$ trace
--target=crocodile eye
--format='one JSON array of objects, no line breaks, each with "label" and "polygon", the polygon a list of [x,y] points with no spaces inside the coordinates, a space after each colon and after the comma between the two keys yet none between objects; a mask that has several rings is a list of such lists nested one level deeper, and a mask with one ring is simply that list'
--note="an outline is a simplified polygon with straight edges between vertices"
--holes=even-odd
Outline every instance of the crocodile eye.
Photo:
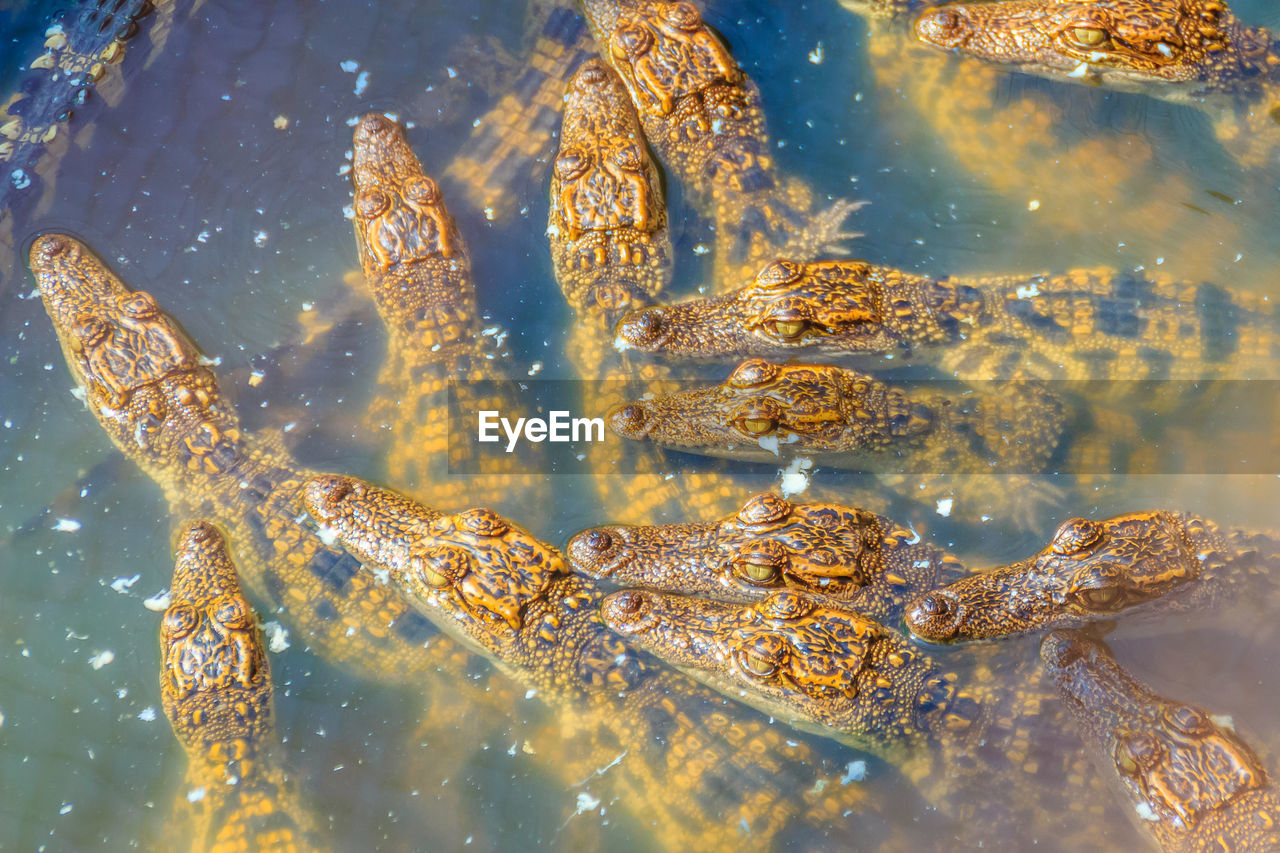
[{"label": "crocodile eye", "polygon": [[232,629],[241,630],[248,628],[252,623],[249,613],[242,601],[234,597],[225,596],[216,601],[211,610],[212,614],[218,623]]},{"label": "crocodile eye", "polygon": [[664,10],[663,15],[664,19],[673,26],[688,31],[696,30],[701,22],[700,14],[694,6],[687,2],[677,2]]},{"label": "crocodile eye", "polygon": [[358,215],[364,219],[370,219],[383,213],[389,209],[391,203],[388,195],[380,189],[372,188],[357,193],[355,201],[355,208]]},{"label": "crocodile eye", "polygon": [[199,623],[199,616],[194,607],[186,603],[178,603],[171,606],[164,615],[162,630],[165,637],[171,640],[181,639],[193,632]]},{"label": "crocodile eye", "polygon": [[468,558],[465,552],[455,547],[444,545],[437,545],[411,557],[410,568],[423,583],[432,588],[438,589],[449,586],[467,572]]},{"label": "crocodile eye", "polygon": [[1121,590],[1113,587],[1083,589],[1077,592],[1076,596],[1087,609],[1107,611],[1115,609],[1123,603],[1123,595]]},{"label": "crocodile eye", "polygon": [[82,315],[77,321],[76,335],[82,347],[90,347],[95,346],[104,340],[110,333],[110,326],[99,318],[88,315]]},{"label": "crocodile eye", "polygon": [[761,359],[751,359],[740,364],[729,378],[727,384],[739,388],[752,388],[768,383],[776,377],[778,370],[776,366]]},{"label": "crocodile eye", "polygon": [[440,193],[438,187],[433,180],[424,176],[413,180],[406,185],[405,194],[408,199],[420,205],[434,205],[440,201]]},{"label": "crocodile eye", "polygon": [[1063,523],[1055,534],[1049,548],[1053,553],[1065,556],[1078,553],[1097,542],[1103,535],[1102,525],[1094,521],[1081,518],[1070,519]]},{"label": "crocodile eye", "polygon": [[1121,734],[1117,740],[1113,754],[1117,768],[1126,775],[1136,776],[1153,763],[1158,756],[1160,748],[1155,739],[1147,733],[1130,733]]},{"label": "crocodile eye", "polygon": [[153,297],[148,293],[140,291],[134,293],[122,303],[121,310],[128,317],[139,320],[144,320],[154,318],[160,313],[158,305]]},{"label": "crocodile eye", "polygon": [[765,322],[764,327],[776,338],[789,341],[799,338],[810,324],[802,318],[775,318]]},{"label": "crocodile eye", "polygon": [[751,675],[761,678],[766,678],[774,674],[779,668],[777,662],[745,649],[741,649],[736,652],[736,660],[740,668]]},{"label": "crocodile eye", "polygon": [[559,155],[556,159],[554,168],[557,176],[562,180],[571,180],[580,176],[586,172],[589,164],[587,159],[580,151],[569,149]]},{"label": "crocodile eye", "polygon": [[755,412],[750,412],[739,416],[736,420],[736,424],[740,430],[754,436],[764,436],[775,430],[778,425],[778,420],[767,413]]},{"label": "crocodile eye", "polygon": [[632,24],[618,28],[611,39],[611,48],[615,57],[622,59],[633,59],[642,55],[650,48],[653,42],[652,34],[643,26]]},{"label": "crocodile eye", "polygon": [[1108,47],[1109,38],[1107,32],[1101,29],[1090,27],[1076,27],[1071,30],[1071,39],[1077,46],[1093,49],[1104,49]]},{"label": "crocodile eye", "polygon": [[778,575],[778,567],[767,563],[753,562],[748,561],[740,564],[740,569],[745,576],[754,582],[759,583],[763,583],[771,580]]},{"label": "crocodile eye", "polygon": [[623,170],[634,172],[638,172],[642,170],[643,158],[638,146],[630,145],[618,151],[615,156],[615,161]]}]

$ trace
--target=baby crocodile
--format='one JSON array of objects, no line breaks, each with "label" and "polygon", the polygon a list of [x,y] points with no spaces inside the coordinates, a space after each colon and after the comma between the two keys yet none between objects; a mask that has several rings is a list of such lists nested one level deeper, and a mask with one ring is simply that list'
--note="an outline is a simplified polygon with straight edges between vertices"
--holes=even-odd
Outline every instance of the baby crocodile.
[{"label": "baby crocodile", "polygon": [[162,671],[160,681],[163,708],[189,758],[184,786],[177,798],[178,810],[189,815],[189,821],[174,833],[183,850],[229,853],[308,851],[321,849],[314,819],[302,806],[292,784],[271,754],[275,742],[270,672],[263,640],[252,608],[242,591],[223,536],[207,521],[188,524],[179,539],[169,608],[164,613],[161,630]]},{"label": "baby crocodile", "polygon": [[1109,619],[1138,606],[1202,608],[1248,585],[1249,577],[1267,577],[1280,563],[1280,542],[1266,535],[1234,530],[1222,531],[1214,523],[1189,513],[1153,511],[1124,514],[1102,521],[1077,518],[1064,522],[1046,547],[1032,557],[1000,568],[974,573],[922,596],[907,609],[906,625],[913,634],[932,643],[993,638],[1046,628],[1077,625],[1090,620]]},{"label": "baby crocodile", "polygon": [[[621,404],[642,387],[670,379],[671,369],[654,361],[623,365],[622,358],[609,344],[609,332],[623,310],[650,303],[668,283],[673,259],[663,192],[657,168],[649,156],[635,109],[619,76],[599,59],[590,59],[576,71],[565,93],[560,147],[553,164],[547,232],[556,280],[577,317],[567,340],[567,356],[582,380],[582,409],[595,416]],[[604,511],[611,514],[631,513],[645,519],[727,507],[735,492],[709,470],[686,471],[666,463],[655,449],[608,442],[592,442],[584,453]]]},{"label": "baby crocodile", "polygon": [[1202,709],[1161,697],[1120,668],[1106,645],[1077,631],[1052,631],[1043,641],[1040,653],[1046,669],[1072,711],[1080,731],[1107,776],[1117,781],[1136,816],[1135,823],[1148,832],[1167,853],[1209,853],[1213,851],[1280,851],[1280,793],[1256,755],[1226,720]]},{"label": "baby crocodile", "polygon": [[1268,29],[1241,24],[1223,0],[1014,0],[1000,3],[951,3],[924,13],[916,21],[916,31],[923,41],[1047,77],[1144,92],[1166,100],[1189,102],[1215,108],[1226,106],[1216,128],[1221,139],[1249,166],[1261,165],[1280,139],[1280,42]]},{"label": "baby crocodile", "polygon": [[347,477],[325,476],[313,479],[305,488],[306,511],[363,563],[409,595],[444,629],[472,646],[552,706],[575,732],[578,749],[566,747],[565,762],[585,753],[586,768],[607,766],[624,802],[655,831],[664,849],[737,849],[745,832],[754,847],[785,847],[788,840],[810,846],[817,840],[805,837],[819,831],[827,844],[853,844],[857,816],[877,807],[860,786],[836,784],[845,766],[823,757],[806,742],[762,721],[740,717],[715,694],[626,647],[601,621],[598,606],[603,593],[585,579],[568,573],[561,553],[486,508],[444,515],[392,492]]},{"label": "baby crocodile", "polygon": [[649,525],[610,525],[581,531],[568,542],[567,555],[574,572],[620,584],[745,602],[779,589],[801,590],[887,624],[897,624],[908,597],[963,574],[963,568],[953,556],[921,541],[919,534],[862,509],[827,503],[792,503],[768,492],[750,497],[738,512],[716,521]]},{"label": "baby crocodile", "polygon": [[660,0],[584,0],[584,10],[603,57],[619,72],[637,109],[648,141],[672,174],[684,183],[715,227],[717,242],[715,285],[720,289],[738,281],[778,251],[811,258],[852,236],[840,227],[856,205],[841,201],[822,211],[815,211],[812,192],[800,182],[780,174],[773,159],[758,88],[691,3]]},{"label": "baby crocodile", "polygon": [[[747,605],[633,589],[609,595],[600,607],[604,621],[630,641],[727,694],[802,729],[821,733],[893,760],[937,807],[955,818],[965,849],[998,838],[1008,849],[1023,849],[1036,838],[1068,839],[1071,830],[1046,827],[1099,796],[1070,749],[1042,749],[1041,738],[1065,725],[1053,692],[1033,668],[1022,666],[975,672],[967,687],[957,688],[958,674],[946,671],[902,635],[861,614],[824,604],[793,590],[776,591]],[[1099,816],[1077,814],[1097,836]]]},{"label": "baby crocodile", "polygon": [[1080,269],[1057,275],[932,278],[853,259],[800,263],[780,258],[762,268],[751,283],[734,293],[630,312],[619,321],[616,346],[685,357],[780,356],[802,352],[830,355],[882,354],[898,358],[931,357],[949,374],[969,380],[1025,377],[1087,379],[1169,379],[1274,375],[1280,351],[1280,319],[1273,304],[1250,294],[1234,293],[1209,283],[1194,284],[1107,269]]},{"label": "baby crocodile", "polygon": [[408,143],[402,128],[382,114],[370,113],[357,122],[353,143],[354,224],[359,257],[371,293],[388,333],[388,354],[379,379],[383,386],[367,416],[375,429],[389,436],[385,470],[395,483],[448,506],[483,501],[502,505],[519,497],[522,505],[546,485],[532,461],[521,474],[506,460],[468,476],[459,475],[475,445],[463,440],[449,442],[449,391],[460,412],[512,410],[485,380],[501,379],[495,334],[484,335],[479,319],[469,253],[435,181],[427,175]]}]

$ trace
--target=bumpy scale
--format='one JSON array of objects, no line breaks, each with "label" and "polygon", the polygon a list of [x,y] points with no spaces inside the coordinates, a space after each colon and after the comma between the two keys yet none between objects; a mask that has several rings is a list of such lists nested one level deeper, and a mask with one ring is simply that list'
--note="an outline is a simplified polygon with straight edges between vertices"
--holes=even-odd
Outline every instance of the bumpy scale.
[{"label": "bumpy scale", "polygon": [[1080,632],[1060,631],[1051,632],[1042,643],[1041,656],[1048,673],[1072,711],[1080,731],[1106,775],[1117,782],[1133,812],[1135,824],[1152,836],[1166,853],[1218,853],[1222,851],[1280,851],[1280,792],[1253,750],[1225,719],[1202,709],[1159,696],[1120,667],[1105,644]]},{"label": "bumpy scale", "polygon": [[407,142],[403,129],[385,116],[373,112],[357,122],[353,145],[354,223],[360,261],[371,292],[389,336],[388,355],[380,377],[381,387],[368,416],[375,430],[387,432],[390,442],[385,461],[388,480],[445,506],[483,502],[504,506],[540,505],[536,497],[547,485],[535,460],[479,456],[470,429],[457,429],[450,442],[450,387],[455,397],[457,420],[471,423],[479,411],[517,412],[517,404],[501,395],[501,353],[492,329],[485,335],[479,322],[469,253],[435,181],[428,177]]},{"label": "bumpy scale", "polygon": [[1001,4],[951,3],[921,14],[914,27],[923,41],[1017,69],[1052,78],[1143,92],[1162,99],[1199,104],[1214,111],[1219,138],[1247,166],[1262,165],[1280,142],[1280,42],[1266,28],[1246,26],[1235,17],[1224,0],[1017,0]]},{"label": "bumpy scale", "polygon": [[759,91],[691,3],[660,0],[585,0],[585,12],[604,59],[613,65],[627,86],[649,142],[672,175],[683,182],[714,225],[717,237],[714,288],[733,287],[765,260],[781,251],[808,258],[839,249],[835,246],[853,235],[842,230],[843,219],[857,206],[840,200],[825,210],[814,210],[813,192],[796,179],[780,175],[772,158]]},{"label": "bumpy scale", "polygon": [[[548,234],[556,279],[577,317],[567,343],[568,357],[583,382],[582,411],[596,418],[637,392],[638,383],[660,383],[672,377],[668,367],[651,362],[626,365],[609,343],[611,327],[623,310],[650,303],[668,283],[672,260],[666,208],[656,167],[649,157],[638,117],[621,80],[604,62],[592,58],[578,69],[567,88],[560,146],[552,170]],[[668,467],[653,449],[629,447],[612,440],[591,444],[586,453],[605,512],[650,519],[713,507],[724,508],[733,500],[733,490],[712,472]]]},{"label": "bumpy scale", "polygon": [[161,629],[162,671],[160,681],[162,706],[189,758],[185,784],[176,799],[178,816],[186,819],[172,828],[172,841],[195,853],[286,853],[321,849],[314,819],[303,807],[292,784],[272,754],[275,741],[270,673],[263,639],[221,533],[208,522],[195,522],[183,529],[178,542],[170,605],[164,614]]},{"label": "bumpy scale", "polygon": [[621,585],[745,602],[782,589],[800,590],[886,624],[897,624],[907,601],[918,593],[963,575],[963,568],[953,556],[923,542],[919,534],[863,509],[828,503],[792,503],[768,492],[750,497],[736,513],[716,521],[649,525],[609,525],[581,531],[568,542],[567,555],[573,571]]},{"label": "bumpy scale", "polygon": [[[1107,818],[1099,795],[1075,752],[1044,741],[1066,724],[1053,692],[1034,667],[1024,665],[978,666],[959,690],[957,673],[947,672],[899,633],[867,617],[790,590],[775,591],[750,604],[733,604],[633,588],[608,596],[600,607],[605,623],[633,643],[727,694],[802,729],[830,736],[893,761],[943,813],[955,820],[956,839],[965,849],[994,840],[1013,850],[1049,837],[1073,850],[1098,846]],[[1083,821],[1088,830],[1074,841],[1063,819]]]},{"label": "bumpy scale", "polygon": [[1091,620],[1110,619],[1139,606],[1151,610],[1205,608],[1232,594],[1265,589],[1276,566],[1280,564],[1280,543],[1270,536],[1237,530],[1222,531],[1213,523],[1193,514],[1153,511],[1129,513],[1101,521],[1077,518],[1064,522],[1046,547],[1028,559],[970,575],[920,597],[907,610],[906,625],[913,634],[932,643],[995,638],[1039,629],[1077,625]]},{"label": "bumpy scale", "polygon": [[820,756],[808,742],[756,720],[743,718],[715,694],[635,653],[604,627],[598,609],[603,593],[587,580],[568,573],[562,554],[491,511],[479,508],[455,514],[441,514],[399,495],[347,477],[324,476],[306,486],[306,509],[370,569],[383,571],[444,629],[474,646],[556,710],[565,729],[573,732],[558,760],[567,767],[611,768],[600,783],[615,785],[621,802],[653,828],[659,844],[668,849],[739,849],[745,832],[752,845],[854,843],[860,816],[882,808],[862,786],[838,783],[845,766]]},{"label": "bumpy scale", "polygon": [[1147,379],[1272,378],[1280,351],[1276,306],[1250,294],[1235,293],[1209,283],[1195,284],[1104,269],[1080,269],[1057,275],[931,278],[854,259],[801,263],[780,258],[762,268],[751,283],[733,293],[630,312],[619,321],[616,346],[683,357],[781,356],[798,353],[834,355],[888,354],[898,358],[930,358],[948,373],[964,380],[1027,378],[1138,380]]}]

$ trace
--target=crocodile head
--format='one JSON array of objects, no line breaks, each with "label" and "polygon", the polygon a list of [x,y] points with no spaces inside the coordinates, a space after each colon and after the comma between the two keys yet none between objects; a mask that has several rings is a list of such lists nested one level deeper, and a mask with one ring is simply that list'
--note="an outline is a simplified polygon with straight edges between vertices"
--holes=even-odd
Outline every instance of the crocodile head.
[{"label": "crocodile head", "polygon": [[696,169],[713,180],[744,191],[773,187],[772,161],[762,142],[766,137],[758,93],[719,38],[705,23],[696,7],[688,2],[647,2],[621,9],[604,8],[623,5],[598,0],[586,3],[587,14],[602,37],[610,59],[622,77],[641,116],[650,141],[659,149],[678,150],[697,163]]},{"label": "crocodile head", "polygon": [[303,502],[308,513],[320,524],[323,535],[332,536],[375,573],[384,573],[428,614],[485,651],[494,653],[519,636],[526,627],[526,612],[531,603],[543,597],[554,580],[568,572],[558,551],[490,510],[479,507],[454,514],[436,512],[398,494],[349,477],[328,475],[313,478],[303,488]]},{"label": "crocodile head", "polygon": [[1251,748],[1241,740],[1227,721],[1193,705],[1181,704],[1154,694],[1120,667],[1105,644],[1080,632],[1060,630],[1049,633],[1041,645],[1041,657],[1048,674],[1071,709],[1088,744],[1099,753],[1101,761],[1112,768],[1141,824],[1155,836],[1163,849],[1280,850],[1280,814],[1266,772]]},{"label": "crocodile head", "polygon": [[131,290],[86,246],[64,234],[43,234],[30,249],[31,268],[71,372],[87,406],[115,442],[130,457],[149,468],[179,465],[212,473],[229,468],[241,453],[241,435],[233,410],[222,401],[214,377],[203,365],[203,358],[176,321],[162,311],[149,293]]},{"label": "crocodile head", "polygon": [[999,3],[953,3],[924,12],[916,21],[916,32],[923,41],[1052,78],[1073,79],[1116,88],[1140,88],[1156,95],[1173,96],[1181,91],[1226,88],[1280,67],[1280,56],[1271,50],[1266,31],[1243,27],[1222,0],[1015,0]]},{"label": "crocodile head", "polygon": [[647,438],[658,445],[745,458],[768,460],[777,457],[781,448],[799,453],[883,452],[916,440],[931,429],[934,415],[928,407],[913,402],[905,393],[865,374],[832,365],[795,363],[775,364],[758,358],[741,363],[722,385],[650,397],[614,408],[606,417],[612,429],[621,436],[637,440]]},{"label": "crocodile head", "polygon": [[769,714],[806,727],[826,727],[857,743],[868,746],[910,740],[941,725],[963,724],[974,717],[971,701],[956,694],[953,675],[945,674],[901,635],[849,610],[824,606],[807,596],[790,590],[776,591],[751,604],[733,604],[635,589],[614,593],[605,599],[600,610],[607,625],[635,644],[731,696],[735,696]]},{"label": "crocodile head", "polygon": [[602,60],[592,58],[579,67],[568,85],[559,148],[552,171],[548,230],[557,280],[571,305],[577,310],[600,311],[615,319],[619,312],[650,302],[668,281],[672,261],[665,206],[657,169],[648,154],[639,120],[622,81]]},{"label": "crocodile head", "polygon": [[861,261],[819,261],[806,264],[779,258],[761,269],[750,284],[730,294],[670,305],[649,307],[628,313],[618,322],[616,347],[687,357],[769,356],[788,355],[801,350],[881,353],[896,350],[899,341],[884,321],[885,303],[881,269]]},{"label": "crocodile head", "polygon": [[382,316],[397,347],[402,348],[401,336],[409,335],[422,350],[467,339],[475,313],[468,253],[436,182],[425,174],[400,125],[380,113],[369,113],[359,120],[354,131],[352,174],[354,188],[353,217],[359,257]]},{"label": "crocodile head", "polygon": [[271,728],[271,685],[264,645],[251,606],[242,591],[222,534],[208,522],[196,522],[186,527],[179,538],[170,602],[161,623],[161,695],[163,707],[180,741],[195,760],[205,760],[224,769],[228,777],[244,778],[251,772],[255,748]]},{"label": "crocodile head", "polygon": [[1156,511],[1125,514],[1101,521],[1078,518],[1064,522],[1046,547],[1032,557],[1009,565],[970,575],[920,597],[907,608],[906,623],[911,633],[933,643],[992,638],[1046,628],[1069,626],[1097,619],[1106,619],[1143,604],[1161,599],[1194,584],[1202,575],[1204,556],[1192,540],[1192,534],[1207,523],[1176,513]]}]

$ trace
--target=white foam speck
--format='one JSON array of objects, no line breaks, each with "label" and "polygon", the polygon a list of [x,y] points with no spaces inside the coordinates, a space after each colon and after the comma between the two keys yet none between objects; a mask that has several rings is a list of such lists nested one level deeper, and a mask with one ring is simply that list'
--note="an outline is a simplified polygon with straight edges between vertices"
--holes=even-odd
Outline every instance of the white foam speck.
[{"label": "white foam speck", "polygon": [[110,583],[110,588],[117,593],[123,594],[137,582],[141,578],[140,574],[136,574],[128,579],[122,576],[117,578]]},{"label": "white foam speck", "polygon": [[1034,283],[1029,286],[1023,287],[1018,287],[1016,290],[1016,296],[1020,299],[1029,299],[1039,295],[1040,292]]},{"label": "white foam speck", "polygon": [[89,662],[90,666],[95,670],[99,670],[113,662],[115,657],[113,650],[100,650],[90,657]]},{"label": "white foam speck", "polygon": [[171,596],[169,590],[165,589],[146,599],[142,602],[145,608],[154,612],[162,612],[168,609],[171,603]]},{"label": "white foam speck", "polygon": [[147,722],[153,722],[157,717],[157,713],[154,706],[148,706],[138,713],[137,718],[142,721]]},{"label": "white foam speck", "polygon": [[852,782],[863,781],[867,776],[868,767],[866,761],[860,760],[848,762],[846,773],[840,780],[842,785],[847,785]]},{"label": "white foam speck", "polygon": [[1149,803],[1145,802],[1141,802],[1135,805],[1135,810],[1139,817],[1144,820],[1154,822],[1160,820]]},{"label": "white foam speck", "polygon": [[787,498],[791,496],[803,493],[808,487],[810,480],[808,472],[813,467],[813,460],[806,457],[795,457],[786,468],[780,470],[780,490],[782,497]]},{"label": "white foam speck", "polygon": [[340,63],[341,70],[348,73],[355,73],[359,68],[359,62],[352,60],[347,60]]},{"label": "white foam speck", "polygon": [[953,498],[947,498],[936,501],[936,510],[939,515],[943,517],[949,517],[953,508],[954,500]]},{"label": "white foam speck", "polygon": [[80,530],[83,525],[77,520],[66,518],[59,518],[51,529],[57,532],[76,532]]},{"label": "white foam speck", "polygon": [[287,629],[275,620],[265,623],[262,627],[265,635],[268,641],[268,649],[273,653],[278,653],[282,652],[290,647]]},{"label": "white foam speck", "polygon": [[613,345],[618,352],[624,352],[632,348],[630,344],[621,336],[616,336]]},{"label": "white foam speck", "polygon": [[762,436],[758,438],[758,443],[761,448],[770,452],[775,456],[779,456],[779,440],[776,434],[774,435]]},{"label": "white foam speck", "polygon": [[70,813],[73,808],[73,804],[69,803],[63,803],[59,810],[59,815],[66,815]]},{"label": "white foam speck", "polygon": [[206,791],[204,787],[190,789],[186,796],[188,802],[194,803],[203,799],[205,795]]},{"label": "white foam speck", "polygon": [[328,547],[332,547],[338,542],[338,531],[336,528],[322,525],[317,529],[317,535],[324,545]]}]

